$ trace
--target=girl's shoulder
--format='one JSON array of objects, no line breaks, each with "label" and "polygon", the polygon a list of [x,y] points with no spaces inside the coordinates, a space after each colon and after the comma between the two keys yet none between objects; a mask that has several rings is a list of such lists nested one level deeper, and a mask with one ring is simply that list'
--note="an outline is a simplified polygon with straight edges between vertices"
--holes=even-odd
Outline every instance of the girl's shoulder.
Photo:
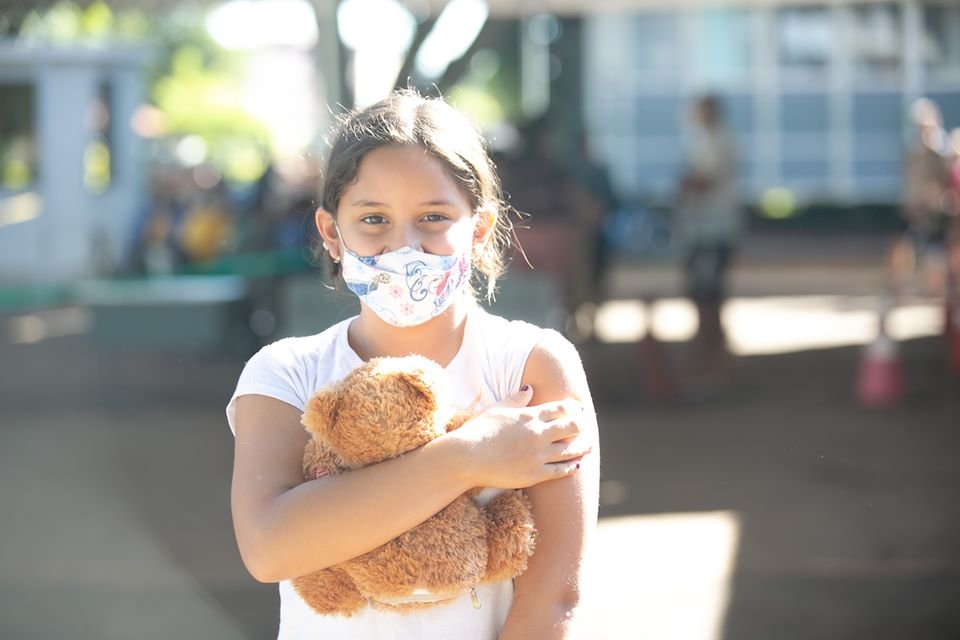
[{"label": "girl's shoulder", "polygon": [[524,372],[527,368],[532,355],[545,351],[549,354],[554,354],[566,364],[579,364],[575,348],[556,330],[542,327],[522,320],[511,320],[480,309],[473,319],[475,328],[467,330],[475,337],[475,345],[482,355],[483,369],[496,399],[501,400],[511,394],[519,387]]},{"label": "girl's shoulder", "polygon": [[255,394],[268,396],[285,402],[301,410],[305,407],[308,399],[315,391],[342,376],[355,366],[356,355],[349,351],[345,337],[350,318],[314,335],[309,336],[284,338],[263,347],[248,360],[240,375],[234,392],[227,406],[227,415],[230,426],[234,429],[235,401],[240,395]]},{"label": "girl's shoulder", "polygon": [[346,329],[349,324],[349,320],[345,320],[330,327],[319,333],[307,336],[294,336],[282,338],[264,346],[248,361],[248,367],[251,363],[263,366],[277,366],[281,367],[300,366],[310,366],[330,355],[335,351],[341,335]]},{"label": "girl's shoulder", "polygon": [[544,338],[551,330],[523,320],[509,319],[482,308],[478,305],[471,319],[477,326],[476,334],[489,349],[499,352],[513,348],[520,348],[531,347]]}]

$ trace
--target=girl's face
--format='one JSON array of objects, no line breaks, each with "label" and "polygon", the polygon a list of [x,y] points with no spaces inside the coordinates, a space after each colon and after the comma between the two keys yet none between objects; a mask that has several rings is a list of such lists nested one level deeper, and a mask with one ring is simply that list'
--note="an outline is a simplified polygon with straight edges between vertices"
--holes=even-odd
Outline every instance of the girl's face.
[{"label": "girl's face", "polygon": [[356,180],[342,191],[336,216],[336,226],[330,213],[320,209],[315,222],[332,258],[340,259],[345,246],[360,256],[378,255],[406,246],[434,255],[448,255],[471,250],[475,242],[484,240],[486,224],[478,224],[468,200],[439,160],[422,148],[390,146],[378,148],[366,154],[359,165]]}]

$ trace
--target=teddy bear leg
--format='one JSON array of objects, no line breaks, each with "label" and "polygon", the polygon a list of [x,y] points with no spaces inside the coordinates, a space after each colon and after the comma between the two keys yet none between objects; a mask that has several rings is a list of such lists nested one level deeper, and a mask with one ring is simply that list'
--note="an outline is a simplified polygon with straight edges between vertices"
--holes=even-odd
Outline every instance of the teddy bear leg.
[{"label": "teddy bear leg", "polygon": [[496,582],[513,578],[526,570],[528,558],[532,555],[535,543],[535,530],[529,498],[521,490],[509,490],[497,496],[486,506],[485,511],[489,522],[487,538],[488,542],[488,562],[483,582]]},{"label": "teddy bear leg", "polygon": [[292,583],[296,591],[306,603],[318,613],[327,615],[336,614],[348,617],[354,614],[367,603],[367,599],[360,593],[353,581],[346,572],[338,568],[331,568],[322,570],[293,579]]}]

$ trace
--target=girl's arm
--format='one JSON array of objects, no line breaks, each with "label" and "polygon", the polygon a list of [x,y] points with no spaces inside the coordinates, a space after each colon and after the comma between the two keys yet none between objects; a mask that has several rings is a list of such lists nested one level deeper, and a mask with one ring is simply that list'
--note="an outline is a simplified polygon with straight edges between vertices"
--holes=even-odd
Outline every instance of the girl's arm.
[{"label": "girl's arm", "polygon": [[257,394],[237,398],[235,452],[232,497],[234,526],[241,555],[250,573],[262,582],[277,582],[328,567],[371,550],[420,524],[473,486],[527,486],[574,472],[576,461],[568,462],[585,452],[553,443],[576,435],[578,427],[562,417],[567,409],[562,404],[548,411],[524,408],[531,398],[529,391],[514,397],[513,406],[496,406],[465,424],[461,428],[403,456],[344,474],[303,483],[301,461],[308,437],[300,422],[300,411],[284,402]]},{"label": "girl's arm", "polygon": [[[499,639],[506,640],[529,638],[546,639],[573,638],[578,620],[578,608],[585,571],[584,560],[587,547],[596,527],[598,507],[599,467],[598,432],[594,410],[580,359],[574,347],[558,334],[553,333],[534,349],[529,358],[524,375],[524,382],[534,387],[533,404],[573,398],[583,404],[579,438],[585,438],[595,450],[581,459],[579,471],[567,477],[541,483],[526,490],[532,501],[538,535],[536,547],[526,572],[516,579],[514,602]],[[580,631],[576,637],[587,637]]]}]

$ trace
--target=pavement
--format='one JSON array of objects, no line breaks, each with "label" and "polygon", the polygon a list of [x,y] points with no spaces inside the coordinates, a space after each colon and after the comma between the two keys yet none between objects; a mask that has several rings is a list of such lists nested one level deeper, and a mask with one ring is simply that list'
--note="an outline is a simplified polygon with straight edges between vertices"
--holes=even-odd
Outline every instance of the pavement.
[{"label": "pavement", "polygon": [[[603,465],[601,525],[594,558],[595,580],[589,594],[590,638],[717,640],[899,639],[956,640],[960,635],[960,379],[948,374],[943,338],[931,335],[899,344],[908,390],[897,407],[868,410],[857,405],[852,392],[862,348],[846,346],[733,358],[720,380],[706,388],[659,398],[649,392],[650,361],[635,343],[584,342],[579,347],[592,387],[601,430]],[[21,344],[0,342],[0,639],[274,638],[278,615],[276,586],[258,584],[245,573],[234,544],[229,508],[232,439],[222,413],[244,359],[237,355],[106,347],[84,332]],[[870,293],[881,245],[848,241],[799,243],[790,239],[755,245],[743,258],[738,278],[741,293]],[[624,263],[614,272],[614,296],[646,296],[656,268]],[[681,370],[686,344],[660,344],[667,374]]]}]

